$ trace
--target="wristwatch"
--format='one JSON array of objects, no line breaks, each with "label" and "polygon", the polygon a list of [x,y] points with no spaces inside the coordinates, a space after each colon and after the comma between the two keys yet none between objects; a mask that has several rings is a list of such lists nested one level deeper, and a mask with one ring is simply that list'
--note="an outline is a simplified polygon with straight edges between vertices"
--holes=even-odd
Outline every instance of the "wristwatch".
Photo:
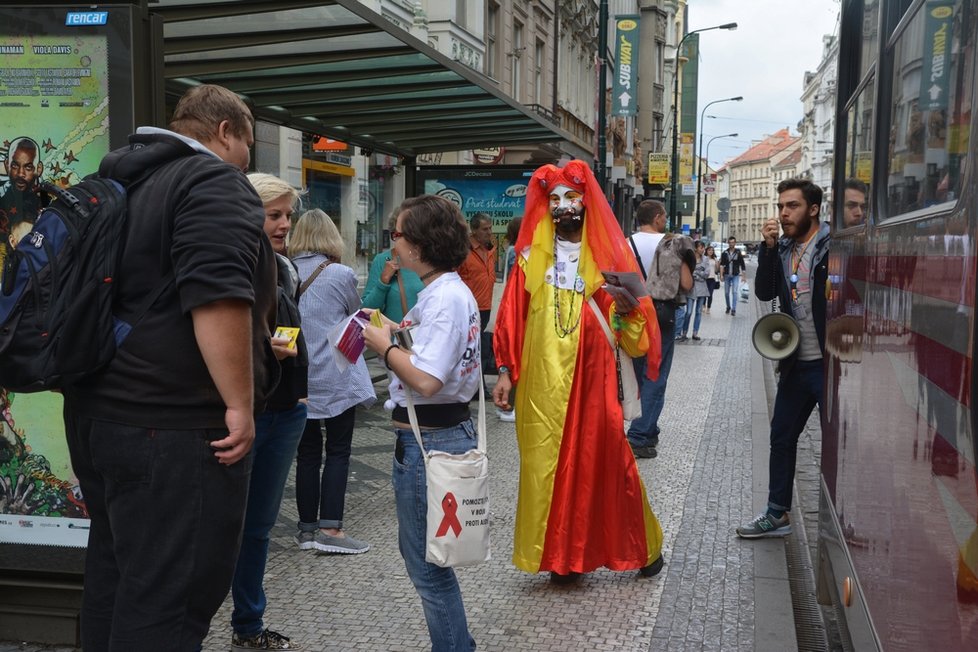
[{"label": "wristwatch", "polygon": [[510,373],[510,369],[506,366],[505,365],[501,365],[497,367],[498,373],[499,375],[508,374]]}]

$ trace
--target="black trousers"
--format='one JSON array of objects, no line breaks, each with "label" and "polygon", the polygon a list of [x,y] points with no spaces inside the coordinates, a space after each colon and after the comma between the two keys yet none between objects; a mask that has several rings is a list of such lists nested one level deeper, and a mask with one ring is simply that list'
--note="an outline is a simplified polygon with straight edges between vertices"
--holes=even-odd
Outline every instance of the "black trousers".
[{"label": "black trousers", "polygon": [[162,430],[140,428],[78,417],[65,407],[66,432],[73,469],[78,479],[92,521],[86,557],[81,629],[82,647],[87,652],[149,652],[190,651],[199,649],[212,618],[228,593],[239,549],[252,462],[250,455],[230,467],[219,463],[208,443],[228,436],[224,429]]}]

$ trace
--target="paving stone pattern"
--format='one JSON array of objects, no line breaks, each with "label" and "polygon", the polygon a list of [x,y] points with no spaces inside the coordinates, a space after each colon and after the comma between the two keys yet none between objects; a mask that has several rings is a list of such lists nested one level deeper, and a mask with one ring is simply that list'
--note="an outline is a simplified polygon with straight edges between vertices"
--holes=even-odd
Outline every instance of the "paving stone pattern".
[{"label": "paving stone pattern", "polygon": [[[677,650],[754,650],[754,562],[751,544],[736,539],[733,529],[751,516],[750,356],[754,355],[749,342],[753,304],[740,303],[737,317],[724,315],[722,294],[716,293],[712,314],[703,316],[699,342],[678,343],[661,423],[660,457],[637,462],[664,533],[666,566],[658,578],[642,579],[634,572],[597,571],[571,586],[552,586],[546,574],[529,575],[512,567],[511,559],[519,461],[513,424],[499,421],[489,406],[488,432],[492,479],[493,560],[458,572],[471,628],[481,650],[551,652]],[[372,544],[369,553],[354,556],[324,555],[299,550],[292,541],[296,519],[293,476],[289,479],[278,523],[272,531],[265,586],[268,602],[265,624],[318,652],[428,650],[429,644],[420,602],[405,572],[397,547],[397,526],[390,479],[393,438],[381,400],[372,410],[359,410],[344,523],[349,534]],[[231,601],[229,597],[214,619],[203,649],[208,652],[229,649]],[[0,651],[58,649],[0,643]]]}]

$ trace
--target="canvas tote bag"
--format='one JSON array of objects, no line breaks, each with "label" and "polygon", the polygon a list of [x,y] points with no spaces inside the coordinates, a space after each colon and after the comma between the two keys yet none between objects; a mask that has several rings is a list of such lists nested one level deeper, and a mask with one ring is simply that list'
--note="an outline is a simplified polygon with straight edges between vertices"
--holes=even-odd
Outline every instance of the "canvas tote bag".
[{"label": "canvas tote bag", "polygon": [[489,503],[489,475],[486,439],[485,397],[481,386],[479,393],[479,413],[477,423],[477,447],[461,454],[425,450],[410,389],[405,383],[404,387],[410,423],[422,453],[426,472],[427,522],[426,561],[442,567],[471,566],[490,560]]}]

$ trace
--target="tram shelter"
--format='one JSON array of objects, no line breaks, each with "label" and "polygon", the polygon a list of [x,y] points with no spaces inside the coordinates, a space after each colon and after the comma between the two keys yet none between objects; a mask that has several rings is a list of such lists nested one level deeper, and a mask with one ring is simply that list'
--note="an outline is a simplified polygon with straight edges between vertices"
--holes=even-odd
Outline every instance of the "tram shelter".
[{"label": "tram shelter", "polygon": [[[340,140],[365,151],[394,155],[405,166],[407,190],[413,188],[414,161],[420,154],[500,146],[568,142],[572,137],[548,119],[503,94],[487,76],[445,56],[411,33],[410,17],[378,12],[358,0],[136,0],[97,5],[54,1],[3,6],[0,34],[4,43],[49,43],[54,35],[76,43],[87,37],[104,40],[104,66],[88,57],[89,75],[105,74],[103,104],[92,106],[93,126],[74,130],[102,138],[89,142],[88,161],[97,161],[107,150],[125,145],[127,135],[140,125],[166,126],[168,110],[189,87],[203,83],[220,84],[242,95],[258,120]],[[31,514],[0,515],[0,638],[77,645],[84,544],[45,539],[44,533],[64,528],[16,527],[32,518]],[[46,108],[43,87],[20,103],[25,127],[41,130],[49,114],[32,112],[31,101]],[[64,438],[62,433],[48,433],[51,441]],[[14,536],[5,536],[4,523],[9,523]],[[80,152],[65,147],[70,160]],[[31,538],[17,538],[29,529]]]}]

